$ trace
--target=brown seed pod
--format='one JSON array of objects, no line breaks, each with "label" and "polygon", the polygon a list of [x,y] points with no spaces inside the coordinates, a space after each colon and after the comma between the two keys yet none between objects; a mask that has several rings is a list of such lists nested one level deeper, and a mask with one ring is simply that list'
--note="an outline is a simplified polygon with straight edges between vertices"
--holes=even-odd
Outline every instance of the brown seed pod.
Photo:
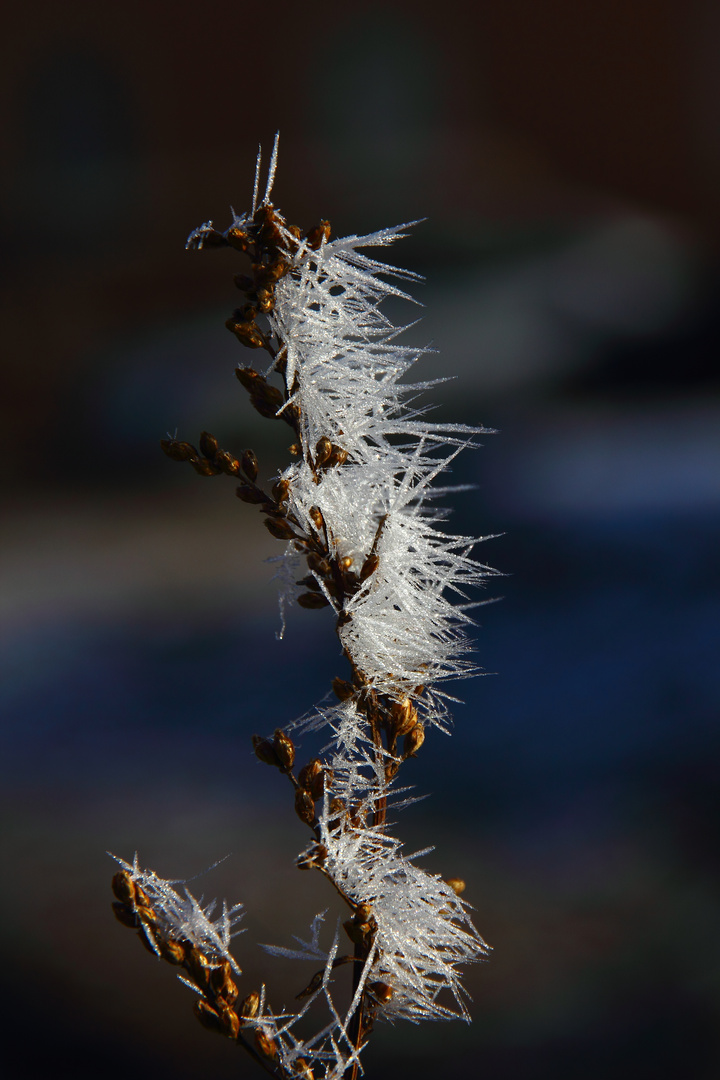
[{"label": "brown seed pod", "polygon": [[364,581],[376,571],[380,561],[378,554],[370,554],[363,563],[360,573],[360,580]]},{"label": "brown seed pod", "polygon": [[255,284],[252,278],[245,274],[239,274],[234,275],[233,280],[237,288],[246,293],[250,292],[255,288]]},{"label": "brown seed pod", "polygon": [[216,437],[207,431],[203,431],[200,436],[199,444],[202,454],[209,458],[213,458],[219,449],[218,441]]},{"label": "brown seed pod", "polygon": [[200,476],[213,476],[221,474],[221,469],[214,464],[213,462],[206,458],[197,458],[189,460],[191,465]]},{"label": "brown seed pod", "polygon": [[339,560],[339,564],[340,568],[344,571],[349,571],[353,564],[353,558],[349,556],[345,556]]},{"label": "brown seed pod", "polygon": [[281,768],[282,766],[273,743],[258,735],[253,735],[252,740],[254,751],[259,760],[268,765]]},{"label": "brown seed pod", "polygon": [[112,890],[118,900],[125,904],[134,904],[136,896],[136,886],[130,874],[126,871],[119,871],[112,877]]},{"label": "brown seed pod", "polygon": [[464,880],[457,878],[445,879],[445,883],[452,889],[455,894],[459,896],[465,891],[466,885]]},{"label": "brown seed pod", "polygon": [[320,223],[309,230],[306,235],[307,246],[313,250],[318,250],[323,242],[327,242],[330,239],[331,231],[330,221],[323,219]]},{"label": "brown seed pod", "polygon": [[308,568],[323,578],[327,577],[330,573],[330,565],[328,561],[316,552],[310,552],[307,556]]},{"label": "brown seed pod", "polygon": [[224,1028],[218,1012],[209,1005],[202,999],[198,999],[193,1005],[193,1010],[195,1015],[200,1022],[206,1029],[219,1034],[224,1034]]},{"label": "brown seed pod", "polygon": [[218,1011],[222,1027],[222,1033],[228,1037],[234,1039],[238,1036],[240,1029],[240,1021],[235,1011],[223,1002],[218,1002]]},{"label": "brown seed pod", "polygon": [[340,701],[346,701],[355,695],[355,687],[349,682],[339,677],[335,677],[332,681],[332,687],[335,694]]},{"label": "brown seed pod", "polygon": [[323,766],[321,760],[317,758],[313,758],[302,768],[298,774],[298,782],[300,786],[307,791],[311,791],[313,783],[317,776],[321,774],[323,770]]},{"label": "brown seed pod", "polygon": [[228,330],[235,334],[240,343],[250,348],[261,348],[265,347],[266,342],[262,333],[255,323],[251,321],[236,321],[233,317],[226,321],[225,325]]},{"label": "brown seed pod", "polygon": [[298,604],[304,608],[309,609],[319,609],[329,605],[329,601],[323,594],[316,592],[308,592],[299,595],[297,599]]},{"label": "brown seed pod", "polygon": [[324,518],[322,512],[319,507],[313,506],[308,510],[308,515],[318,532],[322,532],[324,529]]},{"label": "brown seed pod", "polygon": [[278,419],[278,407],[271,403],[263,396],[253,394],[250,397],[250,403],[263,418],[274,419]]},{"label": "brown seed pod", "polygon": [[394,994],[393,988],[388,984],[380,981],[376,981],[368,984],[368,990],[379,1004],[384,1005],[388,1004],[392,998]]},{"label": "brown seed pod", "polygon": [[304,1058],[297,1058],[294,1063],[294,1071],[296,1076],[300,1078],[300,1080],[314,1080],[314,1073]]},{"label": "brown seed pod", "polygon": [[286,479],[281,479],[272,487],[271,492],[273,497],[278,504],[284,503],[288,498],[290,490],[290,482]]},{"label": "brown seed pod", "polygon": [[259,465],[257,457],[252,449],[248,449],[243,452],[241,463],[241,468],[247,478],[253,483],[257,478]]},{"label": "brown seed pod", "polygon": [[219,450],[216,454],[214,460],[216,465],[225,475],[236,476],[240,473],[240,463],[229,451],[223,450]]},{"label": "brown seed pod", "polygon": [[244,367],[238,366],[235,370],[236,376],[246,390],[251,393],[255,393],[258,386],[266,380],[254,369],[250,367]]},{"label": "brown seed pod", "polygon": [[245,502],[252,504],[260,504],[268,502],[268,497],[259,489],[252,485],[243,484],[236,488],[236,496]]},{"label": "brown seed pod", "polygon": [[192,979],[199,988],[204,989],[208,986],[210,974],[209,962],[207,958],[196,946],[193,945],[185,949],[185,965]]},{"label": "brown seed pod", "polygon": [[238,988],[231,976],[231,966],[228,960],[222,960],[218,966],[212,970],[210,977],[210,983],[217,996],[223,999],[225,1003],[232,1006],[238,998]]},{"label": "brown seed pod", "polygon": [[181,943],[170,938],[158,938],[157,942],[162,958],[168,962],[175,965],[179,965],[183,963],[185,959],[185,949]]},{"label": "brown seed pod", "polygon": [[261,313],[267,314],[275,308],[275,300],[274,293],[268,289],[258,289],[257,296],[258,307]]},{"label": "brown seed pod", "polygon": [[225,236],[230,246],[242,252],[246,252],[250,246],[251,240],[247,233],[242,230],[237,226],[233,226],[226,231]]},{"label": "brown seed pod", "polygon": [[301,788],[297,788],[295,795],[295,809],[299,818],[308,825],[312,825],[315,819],[315,806],[314,801],[308,792]]},{"label": "brown seed pod", "polygon": [[425,733],[423,725],[418,721],[405,736],[403,746],[403,758],[414,757],[422,745],[425,739]]},{"label": "brown seed pod", "polygon": [[401,702],[393,702],[390,711],[390,715],[394,734],[396,738],[404,736],[414,728],[418,722],[418,713],[410,698],[405,697]]},{"label": "brown seed pod", "polygon": [[166,455],[176,461],[188,461],[198,457],[198,452],[195,447],[188,443],[172,439],[168,440],[161,440],[160,445]]},{"label": "brown seed pod", "polygon": [[112,907],[113,912],[116,918],[122,925],[132,929],[137,929],[139,924],[136,916],[132,909],[120,902],[113,902]]},{"label": "brown seed pod", "polygon": [[317,467],[322,467],[330,457],[333,451],[333,445],[330,439],[323,435],[318,441],[315,448],[315,462]]},{"label": "brown seed pod", "polygon": [[295,539],[296,535],[292,527],[286,519],[280,518],[266,518],[264,522],[265,526],[272,535],[277,538],[283,540]]},{"label": "brown seed pod", "polygon": [[315,868],[325,862],[328,853],[326,845],[321,844],[316,844],[297,859],[296,864],[298,869],[305,870]]},{"label": "brown seed pod", "polygon": [[238,1009],[240,1017],[247,1020],[252,1019],[256,1016],[259,1008],[260,1000],[260,994],[256,991],[252,991],[242,1001]]},{"label": "brown seed pod", "polygon": [[273,744],[276,754],[280,762],[281,768],[285,770],[291,769],[295,760],[295,747],[291,738],[279,728],[274,732]]},{"label": "brown seed pod", "polygon": [[319,774],[314,777],[310,790],[312,795],[315,800],[320,800],[323,796],[326,788],[330,788],[334,775],[333,770],[324,765]]},{"label": "brown seed pod", "polygon": [[270,1035],[263,1029],[259,1027],[256,1028],[254,1037],[256,1046],[259,1052],[264,1056],[270,1059],[275,1059],[277,1056],[277,1045]]},{"label": "brown seed pod", "polygon": [[348,455],[348,451],[340,446],[333,445],[331,454],[326,463],[326,467],[339,466],[343,465],[347,461]]},{"label": "brown seed pod", "polygon": [[322,984],[324,971],[320,971],[315,973],[307,986],[296,995],[296,1000],[301,1000],[309,996],[317,990]]}]

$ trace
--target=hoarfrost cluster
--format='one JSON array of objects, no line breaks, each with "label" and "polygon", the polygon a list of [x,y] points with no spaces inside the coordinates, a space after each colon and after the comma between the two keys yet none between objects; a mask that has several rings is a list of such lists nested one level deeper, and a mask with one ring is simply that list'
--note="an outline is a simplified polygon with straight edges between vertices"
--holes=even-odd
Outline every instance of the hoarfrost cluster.
[{"label": "hoarfrost cluster", "polygon": [[[469,1019],[459,968],[484,957],[488,949],[471,922],[460,883],[428,873],[402,852],[401,842],[390,833],[387,815],[412,801],[396,781],[401,764],[420,750],[428,727],[448,728],[447,696],[439,684],[474,671],[467,655],[472,591],[493,571],[473,558],[474,538],[447,534],[437,497],[453,490],[435,483],[479,430],[430,422],[418,398],[435,383],[406,381],[407,374],[424,350],[397,343],[403,328],[391,323],[381,306],[387,298],[412,300],[397,283],[418,278],[368,256],[365,249],[387,246],[405,235],[406,225],[333,240],[326,222],[305,233],[289,225],[270,202],[277,152],[276,139],[264,199],[259,199],[259,155],[252,208],[221,234],[210,221],[189,235],[189,248],[229,245],[250,255],[253,274],[239,282],[249,301],[227,324],[243,344],[268,353],[266,369],[240,368],[237,374],[261,414],[287,422],[296,434],[295,459],[279,476],[269,496],[258,487],[254,454],[238,462],[204,432],[203,457],[189,443],[166,442],[166,452],[206,475],[223,471],[244,480],[239,497],[260,507],[271,533],[285,543],[278,571],[283,611],[292,604],[331,609],[351,677],[333,681],[337,704],[321,706],[267,739],[255,738],[257,757],[291,777],[297,814],[311,829],[311,840],[297,861],[300,868],[317,870],[332,883],[352,916],[334,931],[317,916],[308,942],[296,938],[296,947],[264,946],[269,953],[313,962],[317,970],[294,1011],[273,1013],[264,987],[238,1003],[230,972],[241,973],[229,950],[242,905],[223,909],[216,919],[191,896],[134,863],[124,863],[116,891],[127,924],[136,926],[159,956],[174,951],[200,998],[196,1011],[205,1024],[241,1042],[274,1076],[334,1079],[359,1068],[359,1054],[377,1020]],[[295,735],[324,730],[329,740],[323,753],[294,775]],[[319,1031],[309,1037],[301,1032],[320,1004],[326,1014]],[[350,939],[351,954],[344,954],[340,942]]]}]

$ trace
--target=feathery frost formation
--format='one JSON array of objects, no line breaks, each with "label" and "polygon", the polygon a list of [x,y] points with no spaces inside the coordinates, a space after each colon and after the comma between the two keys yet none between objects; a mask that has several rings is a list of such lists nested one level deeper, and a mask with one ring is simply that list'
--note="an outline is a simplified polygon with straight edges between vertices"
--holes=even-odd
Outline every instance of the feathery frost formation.
[{"label": "feathery frost formation", "polygon": [[[301,947],[264,946],[272,954],[309,961],[316,970],[293,1011],[272,1012],[264,988],[237,1006],[232,991],[215,992],[212,972],[240,969],[229,954],[230,936],[242,905],[223,910],[220,918],[136,863],[123,865],[125,877],[116,892],[160,956],[175,941],[203,952],[210,975],[199,981],[190,962],[181,961],[201,999],[196,1009],[203,1023],[240,1041],[277,1077],[333,1080],[359,1068],[358,1056],[376,1020],[468,1018],[458,967],[483,958],[487,950],[458,894],[462,885],[425,872],[402,853],[401,843],[388,832],[387,811],[408,804],[395,784],[401,763],[420,749],[428,724],[447,728],[446,696],[436,684],[473,672],[467,656],[470,594],[493,571],[471,558],[475,539],[447,534],[435,498],[452,490],[432,485],[480,429],[431,423],[415,399],[434,383],[402,381],[423,350],[397,343],[400,332],[380,307],[386,298],[412,299],[392,281],[418,278],[367,256],[364,249],[386,246],[405,235],[406,225],[331,241],[327,222],[303,236],[270,203],[277,149],[276,141],[264,199],[258,200],[259,157],[252,208],[221,235],[209,221],[189,236],[189,248],[231,241],[254,258],[253,304],[261,294],[258,282],[272,279],[272,297],[262,309],[270,332],[256,332],[257,307],[246,308],[235,328],[241,341],[271,353],[266,372],[239,369],[242,385],[258,385],[279,374],[285,386],[265,415],[286,419],[296,432],[296,460],[278,477],[276,503],[254,486],[257,470],[247,471],[253,491],[244,498],[270,514],[270,531],[287,542],[279,573],[284,608],[310,586],[316,604],[334,610],[338,636],[353,678],[334,682],[339,704],[319,707],[257,747],[258,757],[292,777],[298,814],[312,830],[312,839],[297,865],[315,869],[331,881],[353,915],[343,926],[354,952],[342,955],[340,925],[326,948],[321,947],[322,915],[315,919],[309,943],[296,938]],[[295,750],[289,731],[329,731],[325,754],[293,776]],[[299,1033],[322,1006],[321,1030],[309,1037]],[[305,558],[311,575],[295,584]],[[352,989],[339,976],[348,965]]]}]

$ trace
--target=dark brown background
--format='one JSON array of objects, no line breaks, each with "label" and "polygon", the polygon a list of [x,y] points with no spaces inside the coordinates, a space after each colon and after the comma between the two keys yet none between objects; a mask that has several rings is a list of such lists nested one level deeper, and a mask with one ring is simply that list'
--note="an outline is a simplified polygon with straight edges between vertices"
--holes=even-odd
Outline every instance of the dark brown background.
[{"label": "dark brown background", "polygon": [[231,371],[243,354],[222,326],[234,303],[231,253],[185,253],[185,235],[208,217],[222,226],[249,202],[256,147],[281,132],[277,203],[302,226],[327,215],[340,233],[427,217],[393,257],[428,276],[419,292],[427,318],[409,333],[439,350],[422,371],[458,377],[436,391],[441,416],[501,429],[456,470],[476,490],[458,499],[454,527],[473,533],[507,532],[481,554],[504,571],[503,603],[482,611],[478,661],[495,676],[461,686],[453,739],[434,735],[410,779],[433,797],[403,816],[409,850],[436,842],[429,868],[465,878],[493,959],[469,976],[474,1024],[382,1030],[366,1056],[369,1076],[481,1075],[511,1080],[709,1079],[718,1073],[718,534],[720,527],[718,244],[720,228],[720,12],[712,0],[557,0],[430,4],[423,2],[103,5],[75,2],[17,4],[5,13],[0,47],[2,443],[3,816],[3,1057],[13,1078],[242,1075],[247,1062],[193,1022],[188,994],[112,920],[106,848],[142,859],[170,877],[190,877],[232,853],[192,889],[247,902],[249,933],[237,941],[249,988],[265,977],[279,1006],[303,977],[260,955],[255,940],[287,944],[331,898],[291,865],[304,836],[279,784],[248,753],[249,735],[288,721],[320,700],[341,665],[323,613],[297,613],[281,644],[268,566],[274,543],[224,480],[203,481],[164,460],[156,444],[168,429],[191,439],[207,426],[233,449],[254,445],[266,476],[283,463],[284,437],[252,415]]}]

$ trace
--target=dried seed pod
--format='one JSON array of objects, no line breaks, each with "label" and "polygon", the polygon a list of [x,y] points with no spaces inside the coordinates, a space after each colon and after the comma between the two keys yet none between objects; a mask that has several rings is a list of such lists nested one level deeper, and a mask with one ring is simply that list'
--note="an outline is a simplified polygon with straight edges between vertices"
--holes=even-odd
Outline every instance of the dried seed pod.
[{"label": "dried seed pod", "polygon": [[309,996],[317,990],[322,984],[324,972],[323,970],[315,973],[307,986],[296,995],[296,1000],[301,1000]]},{"label": "dried seed pod", "polygon": [[384,772],[386,781],[391,781],[398,773],[400,766],[400,762],[396,759],[386,760]]},{"label": "dried seed pod", "polygon": [[237,226],[233,226],[227,230],[224,234],[228,243],[237,250],[242,252],[246,252],[250,246],[251,240],[247,233],[242,230]]},{"label": "dried seed pod", "polygon": [[130,874],[126,871],[119,871],[112,877],[112,890],[118,900],[125,904],[134,904],[136,896],[136,886]]},{"label": "dried seed pod", "polygon": [[259,289],[257,292],[257,301],[260,312],[266,314],[272,311],[275,306],[275,300],[274,293],[268,289]]},{"label": "dried seed pod", "polygon": [[255,393],[257,386],[265,382],[264,377],[259,374],[256,370],[250,367],[244,367],[238,366],[235,370],[236,376],[246,390],[251,393]]},{"label": "dried seed pod", "polygon": [[315,805],[314,801],[308,792],[301,788],[297,788],[295,795],[295,809],[298,817],[308,825],[312,825],[315,819]]},{"label": "dried seed pod", "polygon": [[246,449],[242,455],[241,464],[242,470],[247,478],[253,483],[257,479],[258,471],[258,459],[252,449]]},{"label": "dried seed pod", "polygon": [[330,815],[331,819],[330,824],[332,825],[340,819],[344,814],[346,810],[345,803],[340,798],[336,797],[331,800],[329,807]]},{"label": "dried seed pod", "polygon": [[455,894],[459,896],[465,891],[466,885],[464,880],[457,878],[445,879],[445,883],[452,889]]},{"label": "dried seed pod", "polygon": [[166,938],[158,941],[158,945],[162,958],[168,962],[175,965],[179,965],[183,963],[185,959],[185,949],[181,943],[170,938]]},{"label": "dried seed pod", "polygon": [[356,945],[365,945],[369,944],[373,931],[372,925],[367,922],[357,922],[354,918],[344,922],[343,926],[350,940]]},{"label": "dried seed pod", "polygon": [[360,580],[364,581],[375,572],[379,564],[380,560],[378,555],[373,553],[368,556],[363,563],[360,573]]},{"label": "dried seed pod", "polygon": [[241,484],[236,490],[236,496],[245,502],[252,504],[260,504],[268,502],[268,497],[259,489],[252,485]]},{"label": "dried seed pod", "polygon": [[327,242],[330,239],[331,231],[330,221],[323,219],[320,223],[309,230],[306,235],[307,246],[313,250],[318,250],[321,246],[323,242]]},{"label": "dried seed pod", "polygon": [[113,902],[112,907],[113,912],[116,918],[122,925],[132,929],[137,929],[139,924],[136,915],[131,909],[121,902]]},{"label": "dried seed pod", "polygon": [[316,552],[310,552],[307,556],[307,564],[310,570],[324,578],[330,574],[330,565],[328,561]]},{"label": "dried seed pod", "polygon": [[281,479],[272,487],[271,492],[272,496],[278,504],[284,503],[288,498],[290,490],[290,482],[286,479]]},{"label": "dried seed pod", "polygon": [[313,758],[302,768],[298,774],[298,782],[301,788],[307,791],[311,791],[314,781],[318,775],[322,773],[323,767],[321,760],[317,758]]},{"label": "dried seed pod", "polygon": [[301,447],[296,443],[292,443],[288,448],[288,452],[293,456],[299,456],[301,452]]},{"label": "dried seed pod", "polygon": [[296,535],[292,527],[286,519],[280,518],[266,518],[264,522],[265,526],[272,535],[277,538],[283,540],[295,539]]},{"label": "dried seed pod", "polygon": [[168,440],[161,440],[160,445],[166,455],[176,461],[189,461],[198,456],[198,452],[195,447],[188,443],[172,439]]},{"label": "dried seed pod", "polygon": [[394,994],[393,988],[388,984],[380,981],[376,981],[368,984],[368,990],[379,1004],[384,1005],[388,1004],[391,1000]]},{"label": "dried seed pod", "polygon": [[266,343],[265,339],[262,333],[255,323],[251,321],[237,321],[233,318],[229,318],[225,323],[226,328],[236,335],[240,343],[250,348],[263,348]]},{"label": "dried seed pod", "polygon": [[297,859],[296,864],[299,869],[303,870],[315,868],[325,862],[328,853],[326,845],[320,844],[316,844]]},{"label": "dried seed pod", "polygon": [[324,518],[321,509],[317,506],[313,506],[308,510],[308,515],[318,532],[322,532],[324,529]]},{"label": "dried seed pod", "polygon": [[213,458],[219,449],[218,441],[216,437],[207,431],[203,431],[200,436],[199,444],[202,454],[209,458]]},{"label": "dried seed pod", "polygon": [[208,958],[195,946],[185,949],[185,965],[195,984],[202,989],[206,988],[209,982],[210,971]]},{"label": "dried seed pod", "polygon": [[240,463],[229,451],[223,450],[219,450],[216,454],[214,460],[216,465],[224,474],[232,476],[238,476],[240,469]]},{"label": "dried seed pod", "polygon": [[348,451],[340,446],[333,445],[331,454],[326,463],[326,467],[339,466],[343,465],[347,461],[348,455]]},{"label": "dried seed pod", "polygon": [[231,966],[228,960],[222,960],[218,966],[212,970],[210,977],[210,983],[216,994],[224,1000],[229,1005],[233,1005],[237,999],[238,995],[238,988],[231,976]]},{"label": "dried seed pod", "polygon": [[276,754],[280,762],[281,768],[285,770],[291,769],[295,760],[295,747],[291,738],[279,728],[274,732],[273,744]]},{"label": "dried seed pod", "polygon": [[314,1080],[314,1073],[304,1058],[299,1057],[295,1061],[293,1066],[295,1074],[301,1080]]},{"label": "dried seed pod", "polygon": [[248,293],[254,289],[255,285],[253,278],[245,274],[237,273],[239,274],[234,275],[233,280],[237,288],[244,292]]},{"label": "dried seed pod", "polygon": [[402,701],[393,703],[390,710],[390,714],[393,728],[393,732],[396,738],[402,737],[412,730],[418,722],[418,715],[417,710],[410,699],[406,697]]},{"label": "dried seed pod", "polygon": [[224,1034],[224,1028],[219,1013],[202,999],[198,999],[193,1005],[193,1010],[195,1015],[200,1022],[206,1029],[219,1034]]},{"label": "dried seed pod", "polygon": [[333,445],[330,439],[323,435],[318,441],[315,448],[315,462],[317,467],[322,467],[330,457],[333,451]]},{"label": "dried seed pod", "polygon": [[354,686],[349,682],[339,677],[335,677],[332,681],[332,687],[335,694],[340,701],[345,701],[354,696],[355,690]]},{"label": "dried seed pod", "polygon": [[320,800],[323,796],[326,788],[331,786],[334,774],[332,769],[324,765],[320,772],[313,778],[310,790],[311,794],[315,800]]},{"label": "dried seed pod", "polygon": [[277,1058],[277,1045],[270,1035],[262,1028],[256,1028],[254,1037],[256,1046],[259,1052],[264,1056],[270,1059]]},{"label": "dried seed pod", "polygon": [[274,746],[271,742],[258,735],[253,735],[252,740],[254,751],[259,760],[266,764],[280,768],[282,767]]},{"label": "dried seed pod", "polygon": [[222,1033],[228,1037],[234,1039],[238,1036],[240,1029],[240,1021],[235,1011],[223,1002],[218,1003],[218,1010],[222,1027]]},{"label": "dried seed pod", "polygon": [[297,601],[299,605],[307,609],[319,609],[329,605],[329,601],[323,594],[315,592],[308,592],[299,595]]},{"label": "dried seed pod", "polygon": [[238,1008],[238,1012],[241,1018],[248,1020],[254,1018],[257,1014],[260,1002],[260,995],[257,991],[253,991],[245,997]]},{"label": "dried seed pod", "polygon": [[261,416],[268,419],[277,419],[279,406],[269,401],[267,397],[263,395],[258,395],[252,394],[250,397],[250,403]]},{"label": "dried seed pod", "polygon": [[190,459],[190,463],[198,474],[204,476],[212,476],[219,475],[222,471],[213,462],[206,458]]},{"label": "dried seed pod", "polygon": [[424,726],[418,721],[405,736],[403,746],[403,752],[404,758],[414,757],[425,740],[425,735]]},{"label": "dried seed pod", "polygon": [[316,578],[311,575],[308,575],[303,578],[296,581],[295,584],[316,592],[321,592],[321,587]]}]

